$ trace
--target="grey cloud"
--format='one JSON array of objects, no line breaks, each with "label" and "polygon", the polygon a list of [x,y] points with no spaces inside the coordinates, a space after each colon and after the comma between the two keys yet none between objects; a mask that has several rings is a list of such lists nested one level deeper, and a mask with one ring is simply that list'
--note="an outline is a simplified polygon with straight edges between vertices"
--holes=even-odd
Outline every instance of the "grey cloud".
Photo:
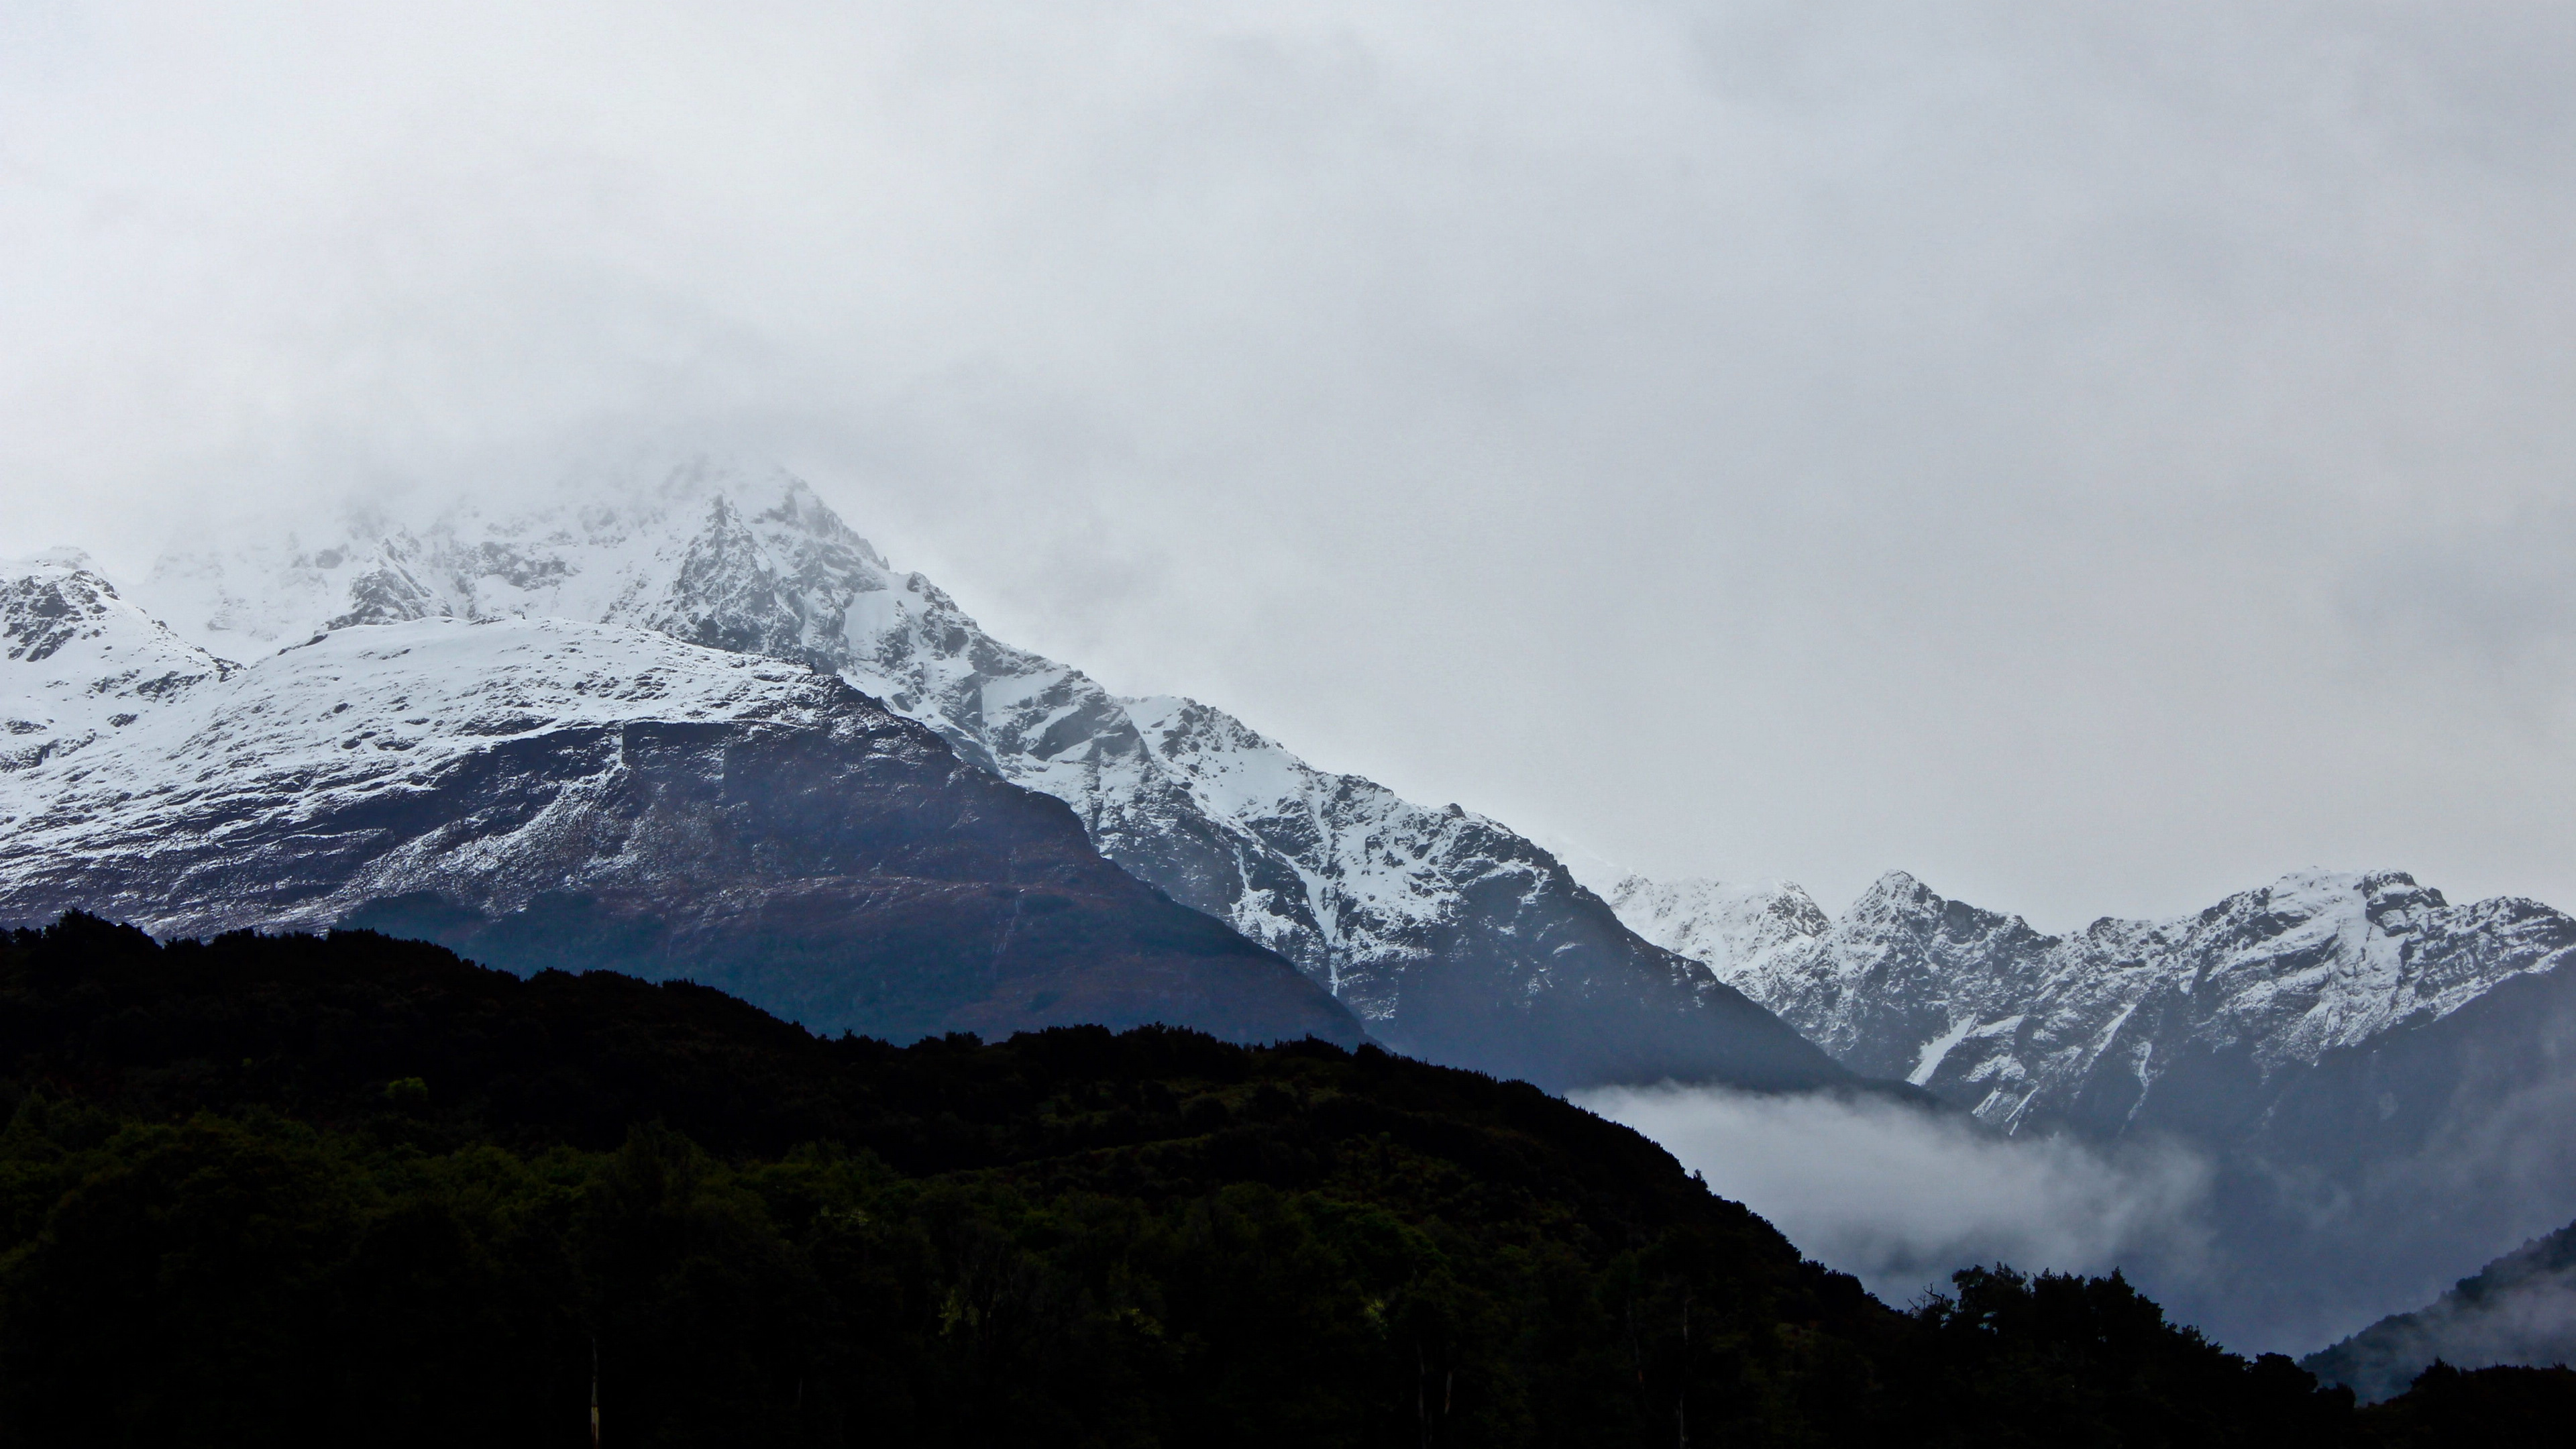
[{"label": "grey cloud", "polygon": [[[2505,509],[2420,518],[2412,536],[2397,540],[2346,579],[2339,599],[2357,629],[2378,637],[2393,637],[2426,653],[2442,655],[2466,671],[2563,673],[2568,645],[2576,640],[2576,507],[2561,499]],[[2533,703],[2563,703],[2563,694],[2554,690]]]},{"label": "grey cloud", "polygon": [[[1512,4],[1456,10],[1349,5],[672,5],[12,8],[0,64],[0,554],[77,541],[130,574],[178,527],[327,506],[350,492],[514,488],[619,449],[714,446],[788,461],[902,562],[929,570],[1001,634],[1073,659],[1120,688],[1208,696],[1310,755],[1663,872],[1798,878],[1831,904],[1897,865],[2049,926],[2177,910],[2301,865],[2394,866],[2481,891],[2576,898],[2576,843],[2535,805],[2576,786],[2566,725],[2528,669],[2460,670],[2460,618],[2498,638],[2557,638],[2567,594],[2511,520],[2556,498],[2576,466],[2570,390],[2576,21],[2553,5]],[[2417,542],[2451,518],[2507,520],[2419,567]]]}]

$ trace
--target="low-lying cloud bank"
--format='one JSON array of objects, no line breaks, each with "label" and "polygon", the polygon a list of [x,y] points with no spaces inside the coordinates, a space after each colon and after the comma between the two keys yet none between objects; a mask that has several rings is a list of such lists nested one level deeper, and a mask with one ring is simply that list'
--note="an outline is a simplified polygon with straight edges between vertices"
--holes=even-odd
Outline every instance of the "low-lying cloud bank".
[{"label": "low-lying cloud bank", "polygon": [[1576,1095],[1579,1104],[1647,1134],[1704,1177],[1716,1193],[1746,1202],[1811,1257],[1854,1275],[1888,1302],[1904,1303],[1963,1266],[2004,1262],[2024,1270],[2103,1272],[2124,1267],[2151,1291],[2193,1276],[2207,1238],[2202,1216],[2212,1172],[2200,1157],[2172,1144],[2105,1151],[2060,1138],[2012,1140],[1984,1131],[1967,1118],[1858,1094],[1761,1095],[1723,1088],[1610,1088]]}]

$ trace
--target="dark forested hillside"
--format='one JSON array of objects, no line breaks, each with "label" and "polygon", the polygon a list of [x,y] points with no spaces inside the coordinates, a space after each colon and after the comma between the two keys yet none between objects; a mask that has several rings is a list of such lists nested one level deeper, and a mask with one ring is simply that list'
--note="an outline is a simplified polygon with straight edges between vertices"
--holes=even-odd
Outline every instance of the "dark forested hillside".
[{"label": "dark forested hillside", "polygon": [[2461,1281],[2420,1310],[2387,1316],[2302,1361],[2324,1380],[2350,1386],[2365,1403],[2402,1392],[2433,1362],[2474,1369],[2494,1365],[2562,1365],[2576,1361],[2576,1223],[2525,1244]]},{"label": "dark forested hillside", "polygon": [[1187,1031],[1064,1028],[1002,1042],[823,1040],[708,989],[601,974],[517,977],[369,933],[157,945],[140,933],[80,917],[0,940],[0,1441],[219,1445],[330,1437],[377,1444],[586,1443],[595,1365],[604,1444],[1539,1445],[2437,1444],[2460,1423],[2543,1424],[2570,1401],[2559,1378],[2459,1375],[2362,1414],[2282,1358],[2247,1363],[2178,1328],[2123,1282],[1983,1272],[1902,1313],[1810,1262],[1751,1212],[1711,1195],[1651,1142],[1525,1085],[1314,1042],[1247,1050]]}]

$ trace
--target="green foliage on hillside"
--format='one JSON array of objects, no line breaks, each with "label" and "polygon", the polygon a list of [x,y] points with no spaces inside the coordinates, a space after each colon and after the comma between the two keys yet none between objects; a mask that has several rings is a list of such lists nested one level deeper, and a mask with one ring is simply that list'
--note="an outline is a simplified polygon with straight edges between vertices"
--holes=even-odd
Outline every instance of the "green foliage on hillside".
[{"label": "green foliage on hillside", "polygon": [[520,979],[368,933],[156,946],[140,934],[78,917],[0,943],[0,1439],[28,1443],[583,1444],[595,1365],[605,1444],[1083,1445],[2344,1445],[2484,1406],[2475,1385],[2361,1415],[2281,1358],[2250,1364],[2174,1327],[2121,1280],[1963,1274],[1955,1294],[1897,1313],[1799,1254],[1754,1214],[1711,1195],[1651,1142],[1524,1085],[1311,1042],[1247,1051],[1187,1032],[1062,1029],[1005,1042],[820,1040],[710,990],[598,974]]}]

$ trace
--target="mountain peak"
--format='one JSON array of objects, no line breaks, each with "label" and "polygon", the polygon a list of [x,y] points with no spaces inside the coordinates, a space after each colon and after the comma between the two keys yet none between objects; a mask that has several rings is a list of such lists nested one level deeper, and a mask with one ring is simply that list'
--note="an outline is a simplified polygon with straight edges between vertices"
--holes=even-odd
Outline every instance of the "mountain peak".
[{"label": "mountain peak", "polygon": [[255,653],[331,628],[448,616],[470,619],[557,616],[656,628],[696,642],[813,662],[834,652],[847,598],[889,584],[884,560],[803,482],[780,468],[700,455],[660,467],[578,474],[515,511],[468,499],[404,524],[370,508],[348,508],[323,543],[297,537],[284,548],[262,541],[175,550],[156,562],[145,591],[147,602],[204,644]]},{"label": "mountain peak", "polygon": [[1942,898],[1909,873],[1900,869],[1892,869],[1885,872],[1866,888],[1859,900],[1924,901],[1940,902]]},{"label": "mountain peak", "polygon": [[22,770],[92,743],[103,735],[124,728],[205,680],[222,677],[235,666],[183,641],[124,597],[78,550],[59,549],[0,567],[0,732],[0,771]]},{"label": "mountain peak", "polygon": [[1889,922],[1940,918],[1949,912],[1955,904],[1904,870],[1890,870],[1879,877],[1856,898],[1845,914],[1845,919]]}]

